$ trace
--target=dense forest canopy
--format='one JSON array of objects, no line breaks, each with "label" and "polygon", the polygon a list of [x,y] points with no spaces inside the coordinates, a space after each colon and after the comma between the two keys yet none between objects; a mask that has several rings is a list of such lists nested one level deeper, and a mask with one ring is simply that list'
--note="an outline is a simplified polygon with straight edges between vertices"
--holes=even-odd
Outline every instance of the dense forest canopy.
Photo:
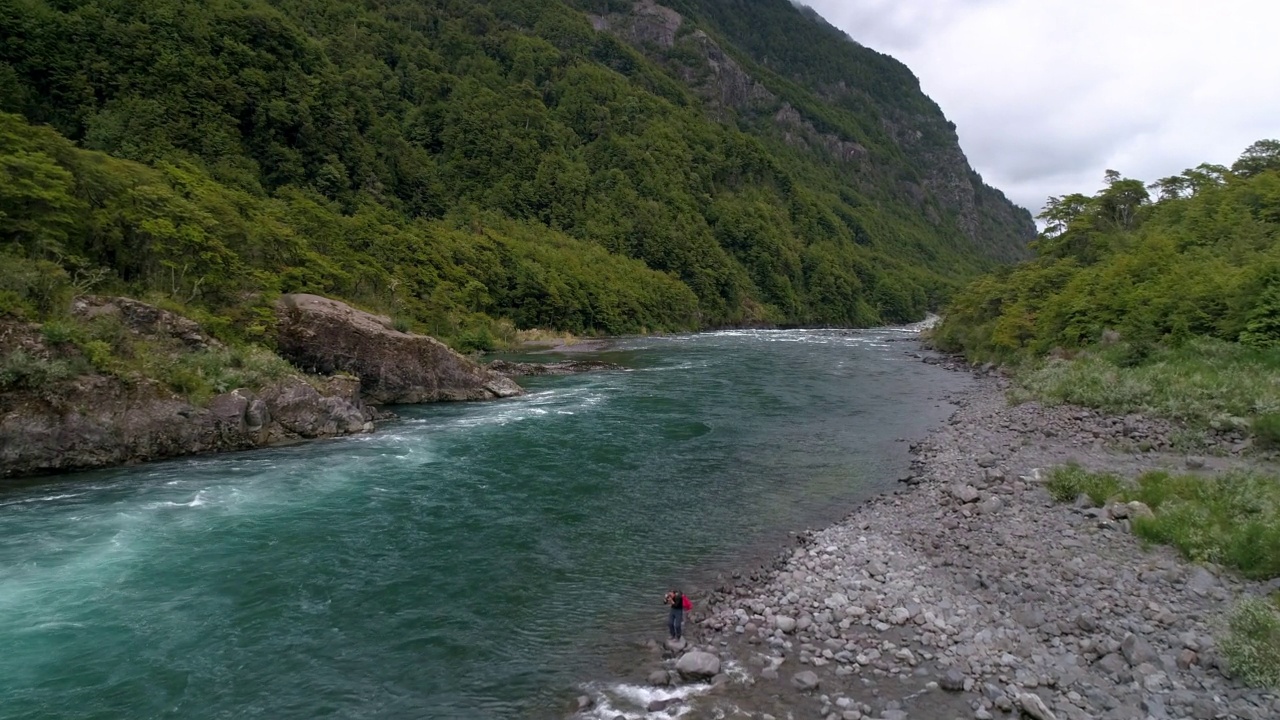
[{"label": "dense forest canopy", "polygon": [[[1030,218],[972,173],[957,146],[953,129],[903,65],[852,42],[811,13],[782,0],[672,1],[685,16],[670,47],[657,47],[593,26],[593,19],[644,12],[652,3],[363,0],[0,0],[0,296],[0,313],[37,318],[54,311],[69,294],[94,289],[164,297],[253,337],[263,331],[263,310],[277,292],[314,292],[354,301],[466,347],[489,347],[505,323],[589,333],[619,333],[753,323],[864,325],[917,319],[965,279],[1018,255],[1031,230]],[[728,54],[763,87],[764,104],[752,109],[715,109],[705,96],[708,41]],[[858,148],[857,158],[822,151],[822,144]]]},{"label": "dense forest canopy", "polygon": [[981,359],[1004,359],[1092,345],[1112,333],[1129,344],[1136,363],[1155,345],[1175,345],[1200,336],[1260,348],[1280,348],[1280,140],[1260,140],[1249,147],[1231,167],[1207,163],[1147,184],[1108,169],[1103,188],[1091,196],[1072,194],[1050,198],[1039,217],[1046,227],[1034,245],[1036,260],[980,279],[956,296],[935,336],[942,346]]}]

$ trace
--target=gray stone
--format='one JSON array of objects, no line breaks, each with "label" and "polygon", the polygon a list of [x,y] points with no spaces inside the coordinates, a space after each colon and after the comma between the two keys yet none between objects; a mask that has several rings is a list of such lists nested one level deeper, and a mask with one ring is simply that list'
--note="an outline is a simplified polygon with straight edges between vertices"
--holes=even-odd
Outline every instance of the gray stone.
[{"label": "gray stone", "polygon": [[1159,656],[1151,645],[1144,639],[1129,632],[1121,643],[1120,651],[1130,666],[1136,666],[1145,663],[1159,663]]},{"label": "gray stone", "polygon": [[953,668],[948,671],[943,677],[939,679],[939,686],[943,689],[952,692],[960,692],[964,690],[965,682],[965,676],[957,670]]},{"label": "gray stone", "polygon": [[980,496],[978,490],[971,485],[965,484],[958,484],[952,487],[951,492],[952,496],[960,502],[965,504],[977,502]]},{"label": "gray stone", "polygon": [[1126,682],[1131,675],[1127,661],[1121,655],[1114,653],[1110,653],[1101,658],[1095,665],[1098,668],[1114,681],[1119,682]]},{"label": "gray stone", "polygon": [[1035,629],[1041,626],[1045,621],[1044,613],[1037,607],[1031,604],[1027,604],[1018,607],[1013,612],[1013,617],[1015,621],[1029,629]]},{"label": "gray stone", "polygon": [[695,650],[682,655],[676,664],[676,670],[683,677],[687,679],[702,679],[714,677],[720,672],[721,663],[718,657],[710,653]]},{"label": "gray stone", "polygon": [[1185,582],[1185,588],[1199,595],[1204,595],[1219,587],[1220,583],[1217,577],[1202,566],[1197,566],[1190,574]]},{"label": "gray stone", "polygon": [[1032,693],[1020,693],[1017,697],[1017,704],[1021,709],[1023,713],[1034,720],[1057,720],[1056,715],[1052,712],[1048,708],[1040,697]]},{"label": "gray stone", "polygon": [[817,689],[820,685],[820,681],[816,673],[812,671],[802,671],[795,674],[792,679],[792,685],[798,689],[804,691],[809,691]]},{"label": "gray stone", "polygon": [[655,670],[650,673],[647,679],[648,684],[655,686],[666,686],[670,684],[670,677],[667,671],[663,670]]},{"label": "gray stone", "polygon": [[679,701],[679,698],[669,698],[667,699],[658,699],[652,700],[647,704],[646,709],[649,712],[660,712],[666,709],[671,705]]},{"label": "gray stone", "polygon": [[781,631],[785,633],[790,633],[794,632],[797,626],[797,621],[793,618],[786,616],[775,616],[775,626]]}]

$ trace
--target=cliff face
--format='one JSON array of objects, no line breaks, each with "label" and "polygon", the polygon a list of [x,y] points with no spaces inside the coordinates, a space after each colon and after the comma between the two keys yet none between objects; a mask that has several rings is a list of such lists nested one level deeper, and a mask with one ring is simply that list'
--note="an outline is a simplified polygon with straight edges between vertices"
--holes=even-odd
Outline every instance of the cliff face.
[{"label": "cliff face", "polygon": [[925,94],[905,64],[857,44],[811,10],[781,0],[745,0],[730,7],[712,0],[670,0],[670,7],[651,0],[639,0],[623,11],[590,16],[594,28],[620,37],[687,83],[707,104],[715,118],[817,153],[850,185],[872,193],[887,190],[907,198],[934,226],[953,226],[972,251],[1003,263],[1025,259],[1036,229],[1029,212],[1012,204],[1000,191],[984,183],[962,152],[953,125]]}]

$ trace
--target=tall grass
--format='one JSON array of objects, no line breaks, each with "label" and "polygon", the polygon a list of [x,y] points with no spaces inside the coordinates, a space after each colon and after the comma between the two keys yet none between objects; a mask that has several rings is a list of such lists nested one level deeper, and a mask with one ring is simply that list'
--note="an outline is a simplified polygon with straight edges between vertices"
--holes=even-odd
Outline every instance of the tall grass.
[{"label": "tall grass", "polygon": [[1096,349],[1073,359],[1047,359],[1024,366],[1018,374],[1019,387],[1014,394],[1014,400],[1037,399],[1051,404],[1068,403],[1116,413],[1141,412],[1176,420],[1201,428],[1250,420],[1260,432],[1259,445],[1273,440],[1280,446],[1280,348],[1259,349],[1202,337],[1175,348],[1157,346],[1138,364],[1133,363],[1125,346]]},{"label": "tall grass", "polygon": [[1228,634],[1221,645],[1230,669],[1248,684],[1280,689],[1280,609],[1265,600],[1252,598],[1243,601],[1234,609],[1228,620]]},{"label": "tall grass", "polygon": [[1072,463],[1053,469],[1050,473],[1046,487],[1055,500],[1062,502],[1072,502],[1081,495],[1087,495],[1096,506],[1105,505],[1107,501],[1119,494],[1123,484],[1119,477],[1111,474],[1097,474],[1089,472],[1077,464]]},{"label": "tall grass", "polygon": [[1247,473],[1231,473],[1215,478],[1171,475],[1163,472],[1151,472],[1140,476],[1136,486],[1127,493],[1128,497],[1146,503],[1155,513],[1154,517],[1135,519],[1134,532],[1144,539],[1176,547],[1188,558],[1215,562],[1235,567],[1248,577],[1265,579],[1280,576],[1280,482],[1276,478]]},{"label": "tall grass", "polygon": [[1084,493],[1100,506],[1110,500],[1143,502],[1153,510],[1153,517],[1138,517],[1133,520],[1133,533],[1146,540],[1175,547],[1187,558],[1199,561],[1209,561],[1233,567],[1248,577],[1262,579],[1280,577],[1280,479],[1258,474],[1238,472],[1215,477],[1205,477],[1154,472],[1145,473],[1134,482],[1127,482],[1114,475],[1091,473],[1074,464],[1051,471],[1047,488],[1056,500],[1067,503]]}]

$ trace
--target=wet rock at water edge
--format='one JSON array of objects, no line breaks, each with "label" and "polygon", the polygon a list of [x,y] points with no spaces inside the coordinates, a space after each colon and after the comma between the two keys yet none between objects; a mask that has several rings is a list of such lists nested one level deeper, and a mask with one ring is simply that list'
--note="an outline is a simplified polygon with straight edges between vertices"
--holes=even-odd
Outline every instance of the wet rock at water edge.
[{"label": "wet rock at water edge", "polygon": [[649,701],[646,707],[646,712],[660,712],[665,710],[669,707],[679,702],[679,698],[669,698],[665,699],[656,699]]},{"label": "wet rock at water edge", "polygon": [[676,664],[676,671],[685,679],[697,680],[708,679],[720,674],[721,662],[717,656],[707,652],[695,650],[687,653],[680,657]]},{"label": "wet rock at water edge", "polygon": [[542,363],[510,361],[499,359],[488,362],[486,366],[489,370],[511,377],[522,376],[554,376],[618,370],[622,367],[608,362],[589,360],[570,360]]}]

